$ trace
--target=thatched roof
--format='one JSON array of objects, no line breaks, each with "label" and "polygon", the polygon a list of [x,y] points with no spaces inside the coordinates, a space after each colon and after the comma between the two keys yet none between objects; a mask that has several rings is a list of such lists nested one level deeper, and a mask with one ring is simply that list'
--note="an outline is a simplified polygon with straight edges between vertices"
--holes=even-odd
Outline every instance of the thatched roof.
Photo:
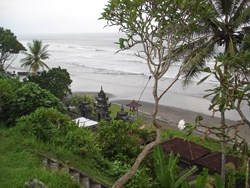
[{"label": "thatched roof", "polygon": [[[163,150],[168,154],[172,152],[176,155],[179,154],[180,158],[180,161],[185,163],[189,165],[197,165],[201,167],[205,167],[209,169],[210,171],[215,172],[221,172],[221,163],[222,159],[221,152],[211,152],[209,149],[192,142],[179,138],[174,138],[162,143]],[[226,155],[226,163],[230,163],[229,162],[233,163],[236,168],[238,167],[240,162],[239,158],[236,157],[231,155]]]},{"label": "thatched roof", "polygon": [[[196,165],[197,165],[205,167],[214,172],[221,172],[222,154],[221,152],[211,152],[211,153],[201,158],[196,161]],[[231,155],[226,155],[226,163],[233,163],[236,168],[239,166],[239,158],[236,157]]]},{"label": "thatched roof", "polygon": [[179,154],[180,156],[180,161],[184,162],[188,164],[194,164],[195,161],[210,153],[211,151],[208,149],[193,142],[189,141],[179,138],[174,138],[172,139],[167,141],[163,143],[162,144],[163,150],[168,154],[172,152],[175,154]]}]

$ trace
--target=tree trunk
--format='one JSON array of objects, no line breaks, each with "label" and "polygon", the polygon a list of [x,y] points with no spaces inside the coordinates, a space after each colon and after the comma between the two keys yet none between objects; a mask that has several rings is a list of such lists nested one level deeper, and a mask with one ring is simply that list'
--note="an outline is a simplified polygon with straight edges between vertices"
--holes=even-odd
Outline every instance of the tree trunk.
[{"label": "tree trunk", "polygon": [[124,175],[116,181],[112,188],[121,188],[136,172],[138,168],[143,160],[150,152],[153,149],[159,144],[161,143],[161,135],[162,131],[161,127],[158,123],[156,119],[156,114],[157,116],[158,110],[159,98],[157,93],[158,87],[158,79],[157,75],[154,75],[154,84],[153,88],[154,104],[154,109],[152,113],[152,115],[153,121],[152,119],[153,124],[156,129],[156,134],[157,132],[156,138],[154,141],[146,145],[143,150],[137,157],[134,164],[132,166],[130,170]]},{"label": "tree trunk", "polygon": [[224,137],[225,131],[225,113],[223,112],[221,112],[221,125],[223,132],[221,143],[221,151],[222,149],[221,153],[222,151],[221,160],[221,176],[223,184],[223,187],[225,187],[225,175],[226,177],[225,170],[226,159],[225,154],[225,135]]},{"label": "tree trunk", "polygon": [[249,177],[249,158],[247,155],[246,160],[246,177],[245,184],[245,188],[249,188],[249,179],[248,181]]},{"label": "tree trunk", "polygon": [[0,73],[3,73],[4,71],[4,66],[1,62],[0,64]]},{"label": "tree trunk", "polygon": [[135,174],[137,170],[144,158],[148,155],[150,151],[160,143],[161,143],[161,129],[157,129],[157,136],[156,140],[146,145],[142,152],[139,155],[136,159],[135,163],[134,163],[129,171],[115,182],[115,184],[111,187],[114,188],[119,188],[123,187],[124,184]]}]

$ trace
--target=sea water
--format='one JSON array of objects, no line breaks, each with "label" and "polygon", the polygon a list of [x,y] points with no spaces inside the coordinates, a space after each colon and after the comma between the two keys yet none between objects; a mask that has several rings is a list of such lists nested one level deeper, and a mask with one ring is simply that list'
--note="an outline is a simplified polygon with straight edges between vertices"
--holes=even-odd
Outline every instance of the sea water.
[{"label": "sea water", "polygon": [[[50,67],[57,67],[66,68],[72,76],[79,74],[92,73],[101,75],[105,74],[116,75],[125,75],[123,76],[134,75],[143,76],[146,78],[150,76],[150,72],[146,63],[146,60],[135,55],[139,49],[139,48],[123,51],[119,51],[119,46],[117,43],[121,37],[125,36],[118,33],[84,33],[82,34],[64,34],[22,35],[18,36],[18,40],[27,48],[27,44],[32,42],[33,39],[42,40],[44,45],[48,44],[49,45],[48,49],[50,54],[49,59],[45,60],[46,64]],[[163,79],[173,79],[180,68],[180,63],[175,63],[171,67],[163,77]],[[29,71],[21,66],[20,60],[25,56],[20,53],[10,67],[10,70],[23,71]],[[204,95],[204,91],[198,88],[198,89],[187,90],[183,91],[180,87],[175,87],[175,92],[183,92],[194,95]],[[193,79],[194,83],[206,75],[202,72],[198,77]],[[206,82],[210,84],[215,84],[214,79],[210,79]],[[213,62],[208,62],[209,67]]]},{"label": "sea water", "polygon": [[[92,72],[102,74],[150,74],[144,61],[138,57],[134,56],[135,51],[125,51],[117,53],[119,49],[119,45],[115,44],[121,36],[115,33],[106,33],[102,34],[94,33],[87,33],[85,34],[61,34],[39,35],[30,35],[22,36],[18,37],[20,42],[27,47],[27,43],[31,43],[33,39],[43,40],[43,44],[48,44],[49,46],[48,50],[51,55],[46,62],[49,67],[65,66],[70,71],[85,73],[83,72]],[[20,68],[19,60],[23,57],[19,54],[19,58],[16,59],[12,66],[14,68]]]},{"label": "sea water", "polygon": [[[46,64],[50,67],[64,66],[69,69],[69,73],[71,71],[84,73],[85,72],[92,72],[102,74],[123,74],[128,75],[132,74],[139,75],[144,75],[148,76],[150,73],[145,60],[135,55],[137,52],[138,48],[130,50],[123,51],[119,51],[119,46],[117,43],[121,37],[125,37],[121,34],[117,33],[86,33],[82,34],[58,34],[28,35],[24,35],[18,36],[18,40],[27,48],[27,44],[32,42],[33,39],[42,40],[43,44],[47,44],[50,46],[48,48],[50,55],[49,59],[46,60]],[[179,68],[179,63],[175,63],[170,69],[164,76],[166,78],[174,78]],[[14,62],[11,67],[20,69],[20,59],[24,57],[21,53]],[[203,73],[199,78],[195,78],[195,81],[199,80]],[[209,66],[212,62],[208,62]]]},{"label": "sea water", "polygon": [[[133,86],[139,88],[136,95],[139,96],[141,91],[145,85],[150,73],[145,60],[135,55],[139,49],[139,48],[123,51],[119,51],[119,46],[117,43],[123,35],[116,33],[85,33],[81,34],[60,34],[26,35],[17,36],[19,41],[27,48],[27,44],[32,42],[33,39],[42,40],[44,45],[49,44],[48,50],[50,54],[49,59],[45,60],[46,63],[50,68],[59,66],[68,70],[71,76],[75,78],[74,81],[83,82],[87,82],[86,77],[80,77],[86,74],[88,79],[97,79],[94,81],[104,82],[104,79],[111,78],[109,82],[114,85],[118,95],[122,98],[123,93],[125,98],[133,97],[132,96],[123,89],[120,93],[117,91],[120,85],[129,86],[131,83],[127,83],[126,79],[131,77],[134,81]],[[171,89],[172,95],[175,96],[175,93],[180,95],[191,96],[187,99],[173,101],[167,101],[165,105],[172,105],[178,107],[185,108],[190,105],[189,109],[195,111],[207,111],[210,99],[206,101],[203,104],[192,102],[196,100],[191,100],[190,104],[185,104],[191,99],[195,97],[200,99],[206,94],[205,90],[213,88],[216,84],[215,80],[211,78],[204,83],[203,85],[197,86],[197,82],[206,75],[202,72],[198,77],[193,80],[193,84],[185,88],[183,88],[180,81],[175,84]],[[180,63],[175,63],[164,76],[160,81],[158,89],[163,91],[166,86],[166,83],[170,83],[175,76],[179,68]],[[9,70],[22,71],[26,71],[29,69],[21,67],[20,59],[24,58],[24,54],[19,54],[10,67]],[[153,81],[147,86],[150,87],[147,95],[151,95]],[[211,67],[213,64],[213,60],[207,62],[207,65]],[[246,105],[242,107],[249,112],[249,107]],[[198,109],[201,105],[205,106],[203,110]],[[145,96],[143,96],[145,100],[151,101]],[[119,78],[120,80],[112,80],[112,78],[116,79]]]}]

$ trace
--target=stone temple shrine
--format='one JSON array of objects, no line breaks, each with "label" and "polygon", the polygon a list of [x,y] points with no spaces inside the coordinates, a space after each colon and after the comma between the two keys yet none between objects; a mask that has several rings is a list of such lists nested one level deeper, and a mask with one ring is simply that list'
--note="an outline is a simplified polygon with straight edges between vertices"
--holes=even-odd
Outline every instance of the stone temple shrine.
[{"label": "stone temple shrine", "polygon": [[109,108],[111,104],[109,102],[108,104],[109,97],[106,97],[106,93],[104,92],[102,86],[100,91],[101,92],[99,92],[97,97],[95,98],[96,100],[95,107],[96,117],[96,121],[104,120],[108,122],[110,121],[110,115],[109,115],[110,113]]}]

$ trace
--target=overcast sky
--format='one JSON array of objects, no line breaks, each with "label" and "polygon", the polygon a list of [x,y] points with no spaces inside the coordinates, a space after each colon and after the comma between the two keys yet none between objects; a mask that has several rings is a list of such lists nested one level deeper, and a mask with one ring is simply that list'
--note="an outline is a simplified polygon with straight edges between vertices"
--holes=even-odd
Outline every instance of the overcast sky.
[{"label": "overcast sky", "polygon": [[95,32],[117,32],[118,30],[114,28],[104,28],[106,21],[97,19],[101,17],[101,13],[108,2],[108,0],[0,0],[0,27],[4,27],[6,29],[10,29],[13,33],[18,34],[53,33],[72,33]]}]

